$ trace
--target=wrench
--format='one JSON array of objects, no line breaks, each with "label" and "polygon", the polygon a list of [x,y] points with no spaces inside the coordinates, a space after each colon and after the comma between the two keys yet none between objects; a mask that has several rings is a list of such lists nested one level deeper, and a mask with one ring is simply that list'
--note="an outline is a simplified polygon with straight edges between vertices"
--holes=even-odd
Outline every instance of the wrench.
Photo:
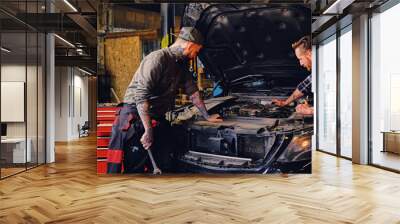
[{"label": "wrench", "polygon": [[154,175],[161,174],[162,174],[161,170],[158,167],[154,159],[152,154],[151,149],[148,149],[147,151],[151,161],[153,168],[153,173]]}]

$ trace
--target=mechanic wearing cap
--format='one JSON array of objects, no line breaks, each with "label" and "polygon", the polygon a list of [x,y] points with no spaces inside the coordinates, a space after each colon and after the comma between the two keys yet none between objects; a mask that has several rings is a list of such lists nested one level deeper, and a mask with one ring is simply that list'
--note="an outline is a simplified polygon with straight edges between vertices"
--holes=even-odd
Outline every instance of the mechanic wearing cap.
[{"label": "mechanic wearing cap", "polygon": [[188,63],[190,59],[195,59],[203,44],[203,39],[199,31],[191,27],[183,27],[176,41],[170,47],[161,49],[153,52],[146,56],[142,61],[126,91],[124,99],[123,107],[118,110],[116,118],[113,125],[112,136],[109,144],[107,170],[108,173],[120,173],[122,162],[125,173],[138,172],[144,172],[146,168],[146,150],[151,148],[158,165],[162,170],[171,171],[172,161],[171,136],[168,122],[165,118],[165,113],[171,109],[175,103],[175,97],[179,87],[183,87],[186,93],[205,119],[211,122],[221,122],[222,118],[217,114],[209,115],[191,74],[188,70]]},{"label": "mechanic wearing cap", "polygon": [[[311,40],[310,36],[305,36],[298,41],[292,44],[292,48],[294,49],[296,57],[298,58],[300,65],[306,68],[310,73],[312,66],[312,57]],[[311,86],[312,80],[311,75],[309,75],[300,83],[292,94],[285,100],[274,99],[272,102],[281,107],[289,105],[292,102],[304,96],[310,95],[312,92]],[[315,109],[305,101],[305,103],[296,105],[296,112],[300,114],[307,115],[313,115]]]}]

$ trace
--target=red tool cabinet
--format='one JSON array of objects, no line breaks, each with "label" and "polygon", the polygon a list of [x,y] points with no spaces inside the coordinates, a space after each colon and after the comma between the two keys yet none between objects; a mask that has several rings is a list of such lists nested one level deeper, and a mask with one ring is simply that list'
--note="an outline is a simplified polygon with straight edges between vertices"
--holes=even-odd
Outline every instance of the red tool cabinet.
[{"label": "red tool cabinet", "polygon": [[107,160],[108,144],[111,138],[112,126],[114,120],[117,107],[113,106],[109,106],[105,107],[98,107],[97,110],[97,153],[96,151],[97,157],[97,174],[105,174],[107,169]]}]

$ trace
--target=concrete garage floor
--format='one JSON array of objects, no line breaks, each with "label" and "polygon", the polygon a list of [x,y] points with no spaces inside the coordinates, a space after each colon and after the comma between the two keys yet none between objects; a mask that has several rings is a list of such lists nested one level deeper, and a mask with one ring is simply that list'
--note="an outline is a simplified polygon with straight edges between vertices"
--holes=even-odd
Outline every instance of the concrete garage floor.
[{"label": "concrete garage floor", "polygon": [[91,137],[74,142],[57,144],[56,152],[57,160],[55,164],[46,165],[0,181],[0,223],[173,223],[386,223],[400,223],[400,217],[400,191],[400,175],[370,166],[353,165],[350,161],[338,158],[319,152],[313,153],[313,175],[273,175],[269,176],[253,175],[172,175],[159,176],[127,175],[100,176],[96,174],[96,155],[95,138]]}]

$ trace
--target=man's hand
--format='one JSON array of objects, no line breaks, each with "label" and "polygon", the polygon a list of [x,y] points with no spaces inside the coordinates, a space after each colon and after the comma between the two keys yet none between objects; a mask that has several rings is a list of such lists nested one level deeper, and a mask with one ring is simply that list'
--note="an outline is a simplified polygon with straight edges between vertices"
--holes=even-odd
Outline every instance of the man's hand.
[{"label": "man's hand", "polygon": [[140,140],[143,146],[146,150],[150,149],[151,146],[153,142],[153,134],[151,129],[149,130],[145,130],[145,131]]},{"label": "man's hand", "polygon": [[308,103],[303,103],[305,104],[300,104],[296,106],[296,112],[303,115],[313,115],[314,111],[314,108],[308,105]]},{"label": "man's hand", "polygon": [[223,121],[219,114],[217,114],[209,115],[205,106],[204,102],[201,97],[199,91],[196,91],[195,93],[190,96],[190,98],[193,103],[198,109],[199,111],[206,120],[210,122],[221,122]]},{"label": "man's hand", "polygon": [[222,122],[223,122],[223,121],[222,117],[218,114],[213,114],[207,117],[207,121],[215,123]]},{"label": "man's hand", "polygon": [[286,100],[273,99],[272,102],[273,103],[278,106],[281,107],[288,105],[286,104]]},{"label": "man's hand", "polygon": [[276,103],[274,104],[280,107],[286,106],[289,105],[289,104],[303,96],[304,94],[296,88],[296,89],[286,100],[282,100],[276,99],[272,100],[272,103]]},{"label": "man's hand", "polygon": [[137,106],[138,112],[142,122],[145,131],[140,140],[142,144],[145,149],[149,149],[151,146],[153,142],[153,132],[151,124],[151,120],[149,112],[150,105],[149,105],[148,101],[144,101],[144,102],[137,104]]}]

